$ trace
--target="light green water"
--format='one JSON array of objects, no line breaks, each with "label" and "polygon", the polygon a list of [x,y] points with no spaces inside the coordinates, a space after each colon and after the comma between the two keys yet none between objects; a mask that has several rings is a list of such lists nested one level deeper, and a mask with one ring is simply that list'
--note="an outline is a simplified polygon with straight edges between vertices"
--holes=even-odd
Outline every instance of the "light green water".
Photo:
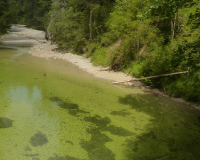
[{"label": "light green water", "polygon": [[119,88],[107,82],[97,79],[90,75],[63,61],[57,60],[37,58],[27,54],[28,48],[21,48],[13,50],[0,49],[0,160],[116,160],[200,160],[200,116],[198,111],[191,109],[184,104],[178,103],[166,98],[160,97],[143,92],[139,89],[127,88],[121,86]]}]

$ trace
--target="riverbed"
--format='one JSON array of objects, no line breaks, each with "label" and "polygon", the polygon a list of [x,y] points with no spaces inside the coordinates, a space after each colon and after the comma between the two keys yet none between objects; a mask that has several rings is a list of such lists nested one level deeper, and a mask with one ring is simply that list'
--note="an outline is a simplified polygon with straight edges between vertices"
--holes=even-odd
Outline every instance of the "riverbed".
[{"label": "riverbed", "polygon": [[28,53],[30,49],[29,47],[14,46],[0,49],[0,154],[0,160],[64,160],[170,160],[200,160],[200,112],[184,103],[174,101],[166,97],[157,96],[139,88],[123,86],[116,86],[105,80],[98,78],[91,74],[79,69],[79,67],[60,59],[35,57]]}]

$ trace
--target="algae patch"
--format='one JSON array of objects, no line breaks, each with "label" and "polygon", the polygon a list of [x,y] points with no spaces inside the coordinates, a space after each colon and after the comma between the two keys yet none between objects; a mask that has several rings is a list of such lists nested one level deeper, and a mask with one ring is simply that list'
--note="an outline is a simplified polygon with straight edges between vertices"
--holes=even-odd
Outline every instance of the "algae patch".
[{"label": "algae patch", "polygon": [[68,156],[64,156],[64,157],[56,155],[55,157],[51,157],[47,160],[84,160],[82,159],[76,158]]},{"label": "algae patch", "polygon": [[113,111],[109,114],[113,115],[126,116],[130,115],[131,113],[124,110],[119,110],[121,111]]},{"label": "algae patch", "polygon": [[[150,96],[147,94],[131,93],[122,91],[115,87],[96,81],[89,80],[85,81],[77,72],[74,78],[71,66],[60,65],[60,61],[41,59],[36,58],[26,55],[19,57],[18,51],[7,54],[7,51],[3,51],[0,55],[0,72],[2,76],[0,79],[0,99],[1,97],[0,108],[0,156],[2,160],[18,159],[47,160],[129,160],[138,159],[153,160],[157,159],[184,160],[198,160],[200,156],[200,128],[200,116],[191,113],[185,109],[177,110],[178,104],[170,100],[159,97]],[[2,129],[6,127],[11,127],[13,128]],[[81,79],[76,79],[76,77],[81,77]],[[18,58],[16,63],[16,56]]]},{"label": "algae patch", "polygon": [[[119,102],[128,105],[133,109],[147,114],[153,117],[151,121],[152,125],[146,128],[146,132],[128,140],[126,140],[126,149],[124,154],[126,155],[127,159],[145,159],[152,160],[156,159],[177,160],[187,160],[191,159],[194,160],[199,159],[200,155],[200,140],[199,142],[200,136],[199,134],[200,132],[198,117],[198,113],[196,116],[190,108],[184,108],[181,104],[173,102],[169,102],[167,98],[161,98],[157,99],[150,96],[140,95],[140,99],[135,99],[135,96],[130,94],[123,97],[119,97]],[[145,98],[147,102],[143,101]]]},{"label": "algae patch", "polygon": [[27,147],[23,150],[28,151],[32,151],[32,150],[29,146],[25,146]]},{"label": "algae patch", "polygon": [[121,127],[113,126],[115,125],[110,125],[111,121],[108,117],[102,118],[100,116],[96,115],[97,116],[89,117],[85,117],[84,120],[92,123],[96,125],[100,131],[107,131],[114,135],[122,136],[126,137],[127,136],[132,136],[135,134]]},{"label": "algae patch", "polygon": [[29,157],[35,157],[40,155],[38,154],[24,154],[24,156]]},{"label": "algae patch", "polygon": [[12,127],[13,122],[14,121],[7,118],[4,118],[0,117],[0,129],[3,128],[7,128]]},{"label": "algae patch", "polygon": [[69,114],[73,116],[78,116],[80,114],[86,114],[90,112],[87,112],[81,109],[80,110],[78,105],[74,103],[68,102],[68,100],[66,100],[64,101],[57,97],[51,97],[50,100],[63,109],[64,109],[68,110]]},{"label": "algae patch", "polygon": [[48,143],[48,141],[45,135],[40,132],[36,133],[32,138],[31,136],[30,142],[32,146],[36,147],[44,145],[44,144]]},{"label": "algae patch", "polygon": [[113,140],[109,138],[109,137],[104,134],[101,133],[98,129],[94,128],[90,129],[87,129],[87,132],[92,135],[91,140],[89,141],[82,141],[81,144],[82,148],[86,150],[89,154],[88,155],[91,160],[115,160],[115,154],[113,154],[113,152],[105,146],[106,143]]}]

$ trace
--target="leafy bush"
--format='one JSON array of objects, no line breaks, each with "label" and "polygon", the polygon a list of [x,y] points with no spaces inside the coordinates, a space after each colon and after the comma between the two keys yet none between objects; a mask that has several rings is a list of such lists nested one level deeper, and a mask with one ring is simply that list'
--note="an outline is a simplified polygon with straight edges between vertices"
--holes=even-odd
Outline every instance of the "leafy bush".
[{"label": "leafy bush", "polygon": [[91,59],[94,64],[94,65],[98,65],[107,66],[108,65],[107,58],[106,48],[102,48],[104,47],[96,49],[92,57],[92,59]]}]

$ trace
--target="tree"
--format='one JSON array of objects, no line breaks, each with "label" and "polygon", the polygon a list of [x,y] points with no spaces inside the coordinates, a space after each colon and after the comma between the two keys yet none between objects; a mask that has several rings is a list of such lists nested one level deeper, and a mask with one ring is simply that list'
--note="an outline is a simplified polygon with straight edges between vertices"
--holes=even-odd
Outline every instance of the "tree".
[{"label": "tree", "polygon": [[161,31],[166,33],[166,35],[165,33],[166,39],[169,35],[168,33],[170,33],[170,36],[173,44],[174,38],[178,29],[179,27],[180,29],[179,16],[179,9],[180,9],[188,3],[188,1],[186,0],[157,0],[155,1],[153,0],[150,7],[149,6],[148,16],[156,20],[156,21],[159,20],[160,22],[158,26],[161,30]]},{"label": "tree", "polygon": [[6,28],[8,28],[10,24],[9,17],[10,16],[9,11],[8,1],[6,0],[0,0],[0,33],[4,33],[6,30]]},{"label": "tree", "polygon": [[65,48],[70,49],[70,48],[74,50],[75,52],[79,53],[83,53],[83,49],[82,49],[88,40],[92,40],[92,41],[96,40],[96,38],[105,32],[107,28],[106,27],[106,20],[107,20],[112,9],[112,3],[114,3],[114,1],[108,0],[96,0],[98,1],[92,0],[86,0],[82,1],[74,0],[68,0],[64,2],[66,2],[66,6],[62,9],[61,8],[61,4],[62,2],[55,1],[53,4],[53,8],[51,12],[53,23],[50,24],[50,29],[49,27],[50,32],[53,36],[53,39],[58,42],[59,45]]}]

